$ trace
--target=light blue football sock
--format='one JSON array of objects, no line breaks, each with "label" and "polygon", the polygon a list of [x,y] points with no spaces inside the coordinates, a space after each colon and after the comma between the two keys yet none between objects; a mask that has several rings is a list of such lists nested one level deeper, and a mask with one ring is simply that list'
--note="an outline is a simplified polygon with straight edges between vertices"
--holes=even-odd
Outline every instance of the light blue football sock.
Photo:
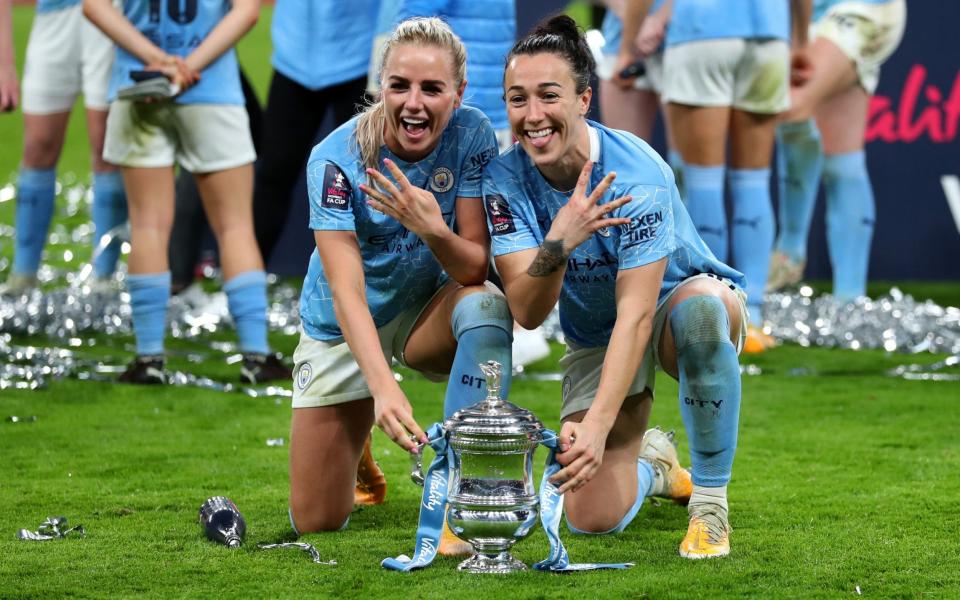
[{"label": "light blue football sock", "polygon": [[240,350],[245,353],[265,354],[269,352],[269,345],[267,339],[267,281],[265,272],[261,270],[252,270],[235,276],[223,285],[223,289],[227,296],[229,311],[233,319],[239,340]]},{"label": "light blue football sock", "polygon": [[466,296],[457,303],[452,314],[452,330],[458,344],[449,377],[444,402],[444,418],[448,418],[456,411],[470,406],[486,397],[485,379],[478,365],[492,359],[502,364],[501,398],[508,398],[512,375],[512,331],[513,321],[504,296],[488,292],[478,292]]},{"label": "light blue football sock", "polygon": [[823,160],[821,136],[814,122],[810,120],[780,124],[777,129],[777,150],[779,193],[778,235],[775,248],[796,262],[805,262],[807,254],[807,242],[816,200]]},{"label": "light blue football sock", "polygon": [[[118,170],[110,172],[95,173],[93,179],[93,195],[92,218],[94,227],[93,250],[95,254],[100,244],[100,238],[109,232],[115,227],[124,223],[127,219],[127,205],[122,176]],[[94,275],[98,278],[109,278],[115,271],[120,252],[121,240],[115,239],[93,260]]]},{"label": "light blue football sock", "polygon": [[171,273],[167,272],[144,274],[127,275],[127,285],[130,295],[133,325],[136,338],[137,354],[143,356],[164,354],[164,338],[167,304],[170,295]]},{"label": "light blue football sock", "polygon": [[684,170],[686,196],[682,196],[685,202],[689,214],[699,234],[718,260],[726,263],[728,252],[728,239],[724,198],[724,166],[713,166],[709,167],[686,164]]},{"label": "light blue football sock", "polygon": [[876,214],[874,197],[867,169],[864,151],[827,156],[824,163],[823,180],[827,205],[826,217],[828,246],[833,272],[833,295],[838,300],[847,301],[866,294],[870,249]]},{"label": "light blue football sock", "polygon": [[56,169],[32,169],[21,167],[18,179],[15,218],[16,236],[14,258],[12,271],[17,274],[34,276],[38,271],[54,209],[56,178]]},{"label": "light blue football sock", "polygon": [[681,198],[685,198],[684,171],[685,164],[680,153],[673,148],[668,149],[667,158],[668,163],[674,172],[676,184]]},{"label": "light blue football sock", "polygon": [[646,498],[651,495],[655,477],[655,473],[653,467],[647,460],[639,459],[637,463],[638,489],[637,496],[633,504],[618,524],[609,530],[598,532],[587,531],[578,529],[571,524],[568,518],[566,520],[567,527],[573,534],[590,535],[602,535],[622,532],[632,521],[636,517]]},{"label": "light blue football sock", "polygon": [[676,346],[679,380],[680,409],[691,449],[692,479],[694,484],[709,487],[725,486],[730,478],[737,442],[741,387],[737,352],[730,339],[730,325],[724,304],[719,298],[711,296],[696,296],[684,300],[671,310],[670,323]]},{"label": "light blue football sock", "polygon": [[770,193],[770,169],[737,169],[728,171],[728,179],[733,205],[731,240],[733,266],[745,275],[751,324],[762,326],[762,316],[763,298],[767,280],[774,239],[774,219]]}]

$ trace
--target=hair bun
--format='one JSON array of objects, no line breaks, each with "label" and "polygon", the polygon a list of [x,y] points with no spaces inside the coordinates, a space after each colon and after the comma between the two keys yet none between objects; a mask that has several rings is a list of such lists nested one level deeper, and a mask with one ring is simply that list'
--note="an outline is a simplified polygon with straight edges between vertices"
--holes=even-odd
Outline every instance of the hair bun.
[{"label": "hair bun", "polygon": [[539,24],[535,30],[535,34],[544,35],[557,35],[574,40],[580,39],[580,32],[577,23],[569,16],[565,14],[558,14]]}]

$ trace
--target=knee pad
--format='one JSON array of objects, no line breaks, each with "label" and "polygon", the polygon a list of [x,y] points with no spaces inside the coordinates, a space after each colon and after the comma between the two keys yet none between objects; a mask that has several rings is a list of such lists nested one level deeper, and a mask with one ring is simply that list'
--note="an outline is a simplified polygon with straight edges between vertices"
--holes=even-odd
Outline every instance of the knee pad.
[{"label": "knee pad", "polygon": [[451,322],[452,330],[455,338],[459,339],[463,332],[479,327],[490,326],[499,328],[512,337],[513,321],[505,296],[491,292],[484,291],[467,295],[458,302],[453,310]]},{"label": "knee pad", "polygon": [[713,296],[694,296],[683,301],[673,308],[670,315],[670,323],[676,347],[678,351],[691,344],[706,342],[729,342],[729,318],[724,303],[720,298]]}]

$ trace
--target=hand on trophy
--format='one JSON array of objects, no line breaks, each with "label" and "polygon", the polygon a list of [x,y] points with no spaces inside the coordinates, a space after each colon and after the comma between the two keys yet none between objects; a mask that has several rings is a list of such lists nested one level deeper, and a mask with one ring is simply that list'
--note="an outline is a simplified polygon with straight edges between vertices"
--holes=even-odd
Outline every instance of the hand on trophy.
[{"label": "hand on trophy", "polygon": [[557,460],[564,467],[550,479],[551,483],[558,485],[561,494],[567,491],[575,492],[584,486],[596,473],[602,462],[608,430],[594,424],[587,420],[580,422],[569,421],[563,424],[559,437],[559,445],[561,452],[557,456]]},{"label": "hand on trophy", "polygon": [[427,437],[414,419],[411,405],[402,391],[398,388],[387,393],[375,396],[374,401],[375,419],[377,424],[391,440],[409,452],[416,452],[418,442],[427,443]]}]

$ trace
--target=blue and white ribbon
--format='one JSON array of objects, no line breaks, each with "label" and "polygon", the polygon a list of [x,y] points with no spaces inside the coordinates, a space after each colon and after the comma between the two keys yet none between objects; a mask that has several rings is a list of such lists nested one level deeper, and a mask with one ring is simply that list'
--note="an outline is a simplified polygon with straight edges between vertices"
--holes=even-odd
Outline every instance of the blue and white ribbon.
[{"label": "blue and white ribbon", "polygon": [[409,571],[427,566],[433,562],[438,550],[448,496],[450,452],[445,434],[440,423],[436,423],[426,431],[430,445],[437,455],[430,466],[425,478],[416,541],[416,551],[412,559],[403,555],[393,558],[385,558],[381,564],[384,568],[397,571]]},{"label": "blue and white ribbon", "polygon": [[[436,423],[426,433],[437,456],[431,464],[426,476],[421,504],[415,554],[412,559],[403,555],[393,558],[384,559],[381,564],[385,568],[398,571],[408,571],[429,566],[437,555],[449,489],[449,466],[452,461],[451,453],[441,424]],[[540,508],[541,522],[550,543],[550,554],[548,558],[535,564],[533,569],[551,572],[566,572],[605,569],[626,569],[634,563],[570,563],[569,556],[559,536],[559,529],[563,506],[563,497],[549,479],[562,468],[556,458],[558,444],[556,432],[544,429],[541,443],[549,449],[546,468],[541,482],[540,493]]]},{"label": "blue and white ribbon", "polygon": [[565,572],[605,569],[625,569],[631,567],[634,563],[570,563],[569,556],[559,536],[559,530],[563,509],[563,495],[558,492],[558,487],[548,480],[563,467],[556,459],[558,447],[557,434],[550,430],[544,430],[541,444],[549,449],[546,467],[542,477],[540,489],[540,512],[541,522],[550,543],[550,554],[548,558],[533,565],[534,569],[542,571]]}]

